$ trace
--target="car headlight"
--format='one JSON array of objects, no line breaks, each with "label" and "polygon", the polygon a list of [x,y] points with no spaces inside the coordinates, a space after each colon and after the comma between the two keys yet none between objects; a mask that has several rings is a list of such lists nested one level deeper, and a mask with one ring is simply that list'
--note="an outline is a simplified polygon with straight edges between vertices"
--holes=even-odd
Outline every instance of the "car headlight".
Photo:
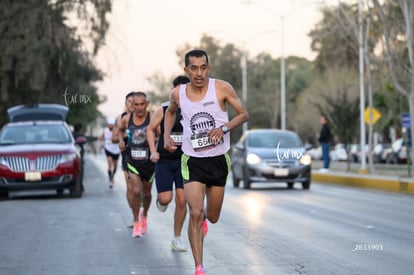
[{"label": "car headlight", "polygon": [[309,155],[305,155],[301,157],[299,162],[303,165],[310,165],[312,161],[311,157]]},{"label": "car headlight", "polygon": [[248,164],[252,164],[251,165],[260,163],[261,161],[260,157],[259,157],[255,154],[250,153],[249,155],[248,153],[246,160]]},{"label": "car headlight", "polygon": [[74,160],[75,158],[76,160],[76,155],[77,157],[76,153],[70,153],[68,154],[64,154],[62,155],[60,163],[69,162]]}]

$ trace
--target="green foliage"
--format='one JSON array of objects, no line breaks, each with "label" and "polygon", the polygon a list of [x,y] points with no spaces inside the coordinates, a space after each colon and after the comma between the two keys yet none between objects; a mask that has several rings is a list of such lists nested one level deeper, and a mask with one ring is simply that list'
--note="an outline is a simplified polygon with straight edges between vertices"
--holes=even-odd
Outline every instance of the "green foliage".
[{"label": "green foliage", "polygon": [[[92,61],[92,56],[84,50],[85,44],[78,32],[82,31],[90,36],[94,54],[102,43],[108,26],[105,16],[111,9],[110,0],[94,0],[77,2],[66,0],[57,1],[33,0],[29,1],[2,1],[0,5],[0,55],[0,102],[1,106],[0,121],[4,123],[7,119],[5,110],[9,107],[20,104],[41,103],[54,103],[67,104],[67,91],[70,90],[72,99],[84,97],[84,102],[73,100],[71,102],[68,120],[82,120],[89,123],[98,116],[97,106],[104,100],[98,96],[93,82],[102,79],[102,74],[95,66]],[[81,25],[82,20],[93,20],[89,23],[89,30],[73,28],[69,26],[68,15]]]},{"label": "green foliage", "polygon": [[329,97],[325,97],[327,107],[323,108],[319,105],[318,106],[322,115],[326,116],[331,125],[333,131],[336,135],[341,143],[348,144],[352,143],[354,141],[355,135],[358,131],[360,125],[359,121],[360,115],[360,104],[359,99],[352,100],[347,97],[349,97],[346,92],[342,92],[337,99]]},{"label": "green foliage", "polygon": [[337,68],[345,67],[357,70],[358,68],[358,44],[356,28],[357,24],[357,6],[340,3],[336,8],[326,7],[322,9],[322,19],[309,34],[312,40],[311,45],[312,50],[318,53],[318,54],[315,60],[315,65],[318,70],[322,72],[334,67]]}]

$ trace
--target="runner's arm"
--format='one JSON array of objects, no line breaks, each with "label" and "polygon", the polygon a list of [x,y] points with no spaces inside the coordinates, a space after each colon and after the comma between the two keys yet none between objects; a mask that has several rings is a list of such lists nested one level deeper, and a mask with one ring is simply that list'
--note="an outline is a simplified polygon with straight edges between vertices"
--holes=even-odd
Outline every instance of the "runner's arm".
[{"label": "runner's arm", "polygon": [[159,155],[157,151],[156,144],[156,136],[158,133],[158,129],[161,122],[163,118],[163,107],[159,107],[151,117],[150,123],[148,127],[147,135],[147,139],[151,155],[150,158],[151,161],[156,162],[159,160]]},{"label": "runner's arm", "polygon": [[178,96],[179,88],[175,88],[171,91],[170,96],[170,101],[169,105],[166,110],[164,117],[164,148],[168,151],[172,152],[176,150],[178,148],[177,147],[172,139],[170,135],[176,119],[176,112],[179,106]]}]

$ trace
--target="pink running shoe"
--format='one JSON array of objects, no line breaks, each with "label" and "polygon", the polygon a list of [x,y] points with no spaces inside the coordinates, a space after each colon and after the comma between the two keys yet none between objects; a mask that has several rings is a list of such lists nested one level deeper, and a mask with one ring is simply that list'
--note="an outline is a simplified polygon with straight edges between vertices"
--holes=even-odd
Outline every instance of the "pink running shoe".
[{"label": "pink running shoe", "polygon": [[142,233],[141,224],[140,222],[134,222],[133,230],[132,232],[132,236],[133,238],[140,237],[141,237]]},{"label": "pink running shoe", "polygon": [[203,236],[204,238],[207,234],[208,230],[208,225],[207,220],[205,217],[202,224],[202,228]]},{"label": "pink running shoe", "polygon": [[202,265],[197,265],[195,272],[195,275],[206,275],[206,273]]},{"label": "pink running shoe", "polygon": [[147,217],[145,216],[143,216],[143,208],[141,208],[140,211],[139,216],[141,224],[141,231],[142,235],[146,233],[147,229]]}]

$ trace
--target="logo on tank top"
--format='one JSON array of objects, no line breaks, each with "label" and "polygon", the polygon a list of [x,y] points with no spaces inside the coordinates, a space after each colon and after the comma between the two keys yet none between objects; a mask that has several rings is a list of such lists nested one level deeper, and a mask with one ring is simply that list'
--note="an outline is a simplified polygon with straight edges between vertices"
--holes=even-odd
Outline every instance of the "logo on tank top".
[{"label": "logo on tank top", "polygon": [[209,105],[213,105],[216,103],[214,101],[211,101],[203,103],[204,108],[205,107]]},{"label": "logo on tank top", "polygon": [[222,138],[219,142],[213,142],[208,135],[208,131],[216,127],[216,123],[213,116],[205,112],[201,112],[196,114],[192,117],[190,121],[190,125],[192,133],[191,138],[191,143],[194,151],[202,151],[208,149],[224,142]]},{"label": "logo on tank top", "polygon": [[146,142],[146,126],[145,128],[139,129],[135,129],[131,138],[131,143],[134,144],[142,144]]}]

